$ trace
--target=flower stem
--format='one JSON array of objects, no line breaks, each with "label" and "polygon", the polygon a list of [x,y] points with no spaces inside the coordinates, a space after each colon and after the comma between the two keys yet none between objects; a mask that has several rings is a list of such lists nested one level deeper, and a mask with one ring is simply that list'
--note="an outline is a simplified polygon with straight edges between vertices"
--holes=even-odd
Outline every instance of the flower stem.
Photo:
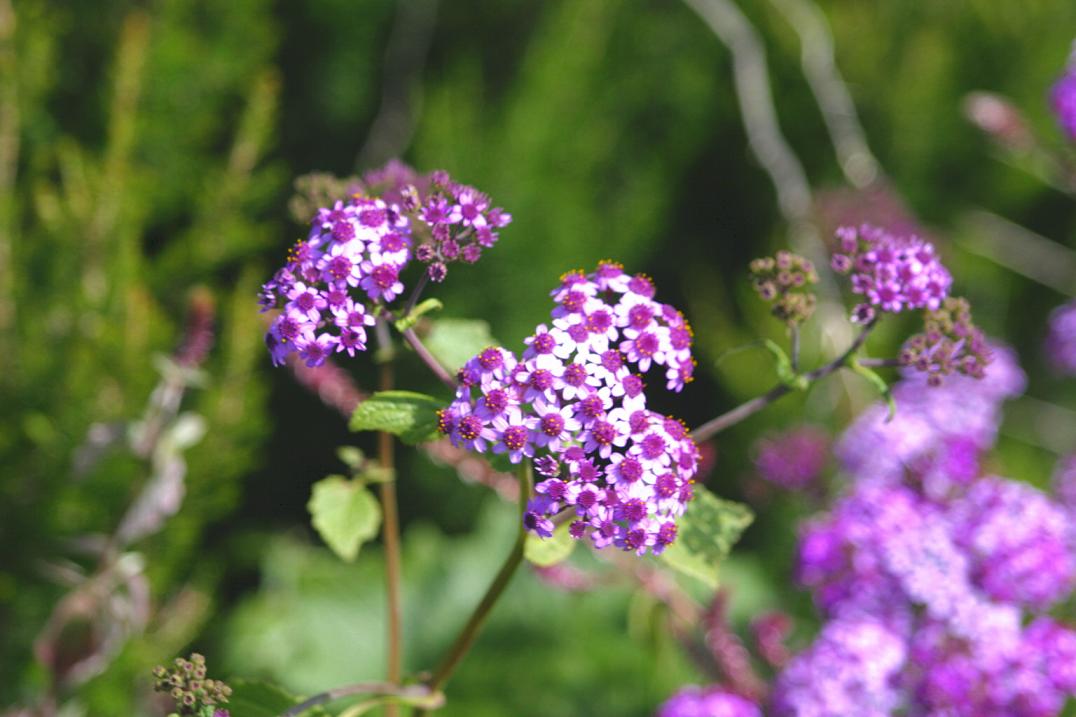
[{"label": "flower stem", "polygon": [[[692,434],[696,441],[704,441],[755,414],[785,395],[795,390],[795,387],[787,383],[780,383],[763,395],[750,400],[723,414],[716,417],[694,429]],[[850,359],[864,345],[877,320],[872,320],[864,326],[860,333],[846,351],[830,363],[801,375],[809,383],[829,375],[847,366]]]},{"label": "flower stem", "polygon": [[402,333],[405,340],[414,350],[419,357],[441,382],[454,391],[457,386],[455,379],[449,372],[423,344],[413,329],[409,328]]},{"label": "flower stem", "polygon": [[[390,683],[398,684],[402,676],[402,636],[401,613],[400,540],[396,486],[395,480],[388,480],[380,484],[380,494],[383,519],[383,545],[384,549],[388,624],[387,678]],[[379,463],[390,475],[394,468],[394,444],[392,435],[386,432],[378,432],[378,449]],[[387,361],[381,365],[380,391],[392,390],[394,380],[392,362]],[[396,705],[390,703],[385,706],[385,717],[395,717],[398,713]]]},{"label": "flower stem", "polygon": [[799,368],[800,344],[800,333],[798,324],[792,323],[789,328],[790,334],[790,361],[793,372],[798,372]]},{"label": "flower stem", "polygon": [[[522,520],[531,494],[532,478],[530,462],[524,460],[520,467],[519,477],[520,481],[520,518],[516,541],[513,547],[490,586],[441,662],[425,684],[431,693],[437,693],[442,689],[469,650],[497,601],[503,593],[523,559],[526,532]],[[416,717],[426,714],[426,708],[416,711]]]},{"label": "flower stem", "polygon": [[429,281],[429,277],[428,273],[424,272],[415,286],[407,302],[404,312],[404,317],[408,316],[414,309],[422,293]]},{"label": "flower stem", "polygon": [[[452,375],[425,346],[411,327],[401,332],[404,339],[412,348],[423,362],[439,380],[452,390],[457,388],[456,381]],[[383,306],[381,311],[388,322],[396,322],[396,317],[391,310]]]}]

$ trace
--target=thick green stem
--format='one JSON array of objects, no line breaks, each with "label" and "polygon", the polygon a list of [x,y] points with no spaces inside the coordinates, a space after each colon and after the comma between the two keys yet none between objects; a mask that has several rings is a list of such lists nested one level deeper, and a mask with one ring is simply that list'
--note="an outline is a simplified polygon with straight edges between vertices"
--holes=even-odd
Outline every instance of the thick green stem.
[{"label": "thick green stem", "polygon": [[[513,547],[490,586],[467,622],[426,684],[430,692],[436,693],[442,689],[469,650],[494,606],[505,590],[523,559],[526,534],[522,519],[532,491],[532,478],[530,462],[524,460],[520,468],[520,495],[519,500],[520,518],[516,541]],[[415,715],[425,715],[427,710],[421,709]]]}]

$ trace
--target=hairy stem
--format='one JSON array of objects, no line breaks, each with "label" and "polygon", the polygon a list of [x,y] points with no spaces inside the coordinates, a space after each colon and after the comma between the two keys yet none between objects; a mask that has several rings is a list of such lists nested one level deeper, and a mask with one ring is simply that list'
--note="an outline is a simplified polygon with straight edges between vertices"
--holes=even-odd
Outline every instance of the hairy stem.
[{"label": "hairy stem", "polygon": [[[454,391],[457,387],[456,381],[451,374],[425,346],[412,327],[401,332],[404,339],[416,353],[420,359],[441,382]],[[396,323],[396,317],[389,308],[382,304],[382,313],[386,321]],[[417,291],[411,298],[417,300]]]},{"label": "hairy stem", "polygon": [[416,353],[419,357],[441,382],[454,391],[457,386],[456,381],[450,373],[424,345],[419,338],[413,329],[409,328],[403,332],[403,337]]},{"label": "hairy stem", "polygon": [[[780,383],[763,395],[750,400],[723,414],[716,417],[694,429],[692,433],[696,441],[704,441],[755,414],[785,395],[797,389],[788,383]],[[845,352],[828,364],[803,374],[803,378],[809,383],[829,375],[848,365],[849,361],[865,342],[877,320],[873,320],[867,324]]]},{"label": "hairy stem", "polygon": [[424,272],[416,284],[407,302],[404,314],[405,317],[411,314],[429,281],[429,276],[428,272]]},{"label": "hairy stem", "polygon": [[[450,648],[426,684],[431,692],[436,693],[445,685],[469,650],[495,604],[503,593],[522,561],[526,534],[522,519],[531,494],[532,478],[530,463],[524,459],[519,470],[520,490],[519,504],[520,510],[520,521],[515,543],[490,586]],[[424,715],[427,710],[421,709],[415,714]]]}]

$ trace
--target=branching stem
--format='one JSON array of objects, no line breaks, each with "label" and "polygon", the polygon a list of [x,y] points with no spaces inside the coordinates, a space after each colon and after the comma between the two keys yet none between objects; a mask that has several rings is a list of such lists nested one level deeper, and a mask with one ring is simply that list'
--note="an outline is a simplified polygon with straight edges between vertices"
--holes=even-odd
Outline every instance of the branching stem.
[{"label": "branching stem", "polygon": [[[692,430],[692,434],[696,441],[704,441],[755,414],[785,395],[794,391],[796,387],[788,383],[780,383],[763,395],[750,400]],[[862,328],[863,329],[846,351],[830,363],[801,375],[809,384],[833,373],[847,366],[849,361],[864,344],[875,324],[874,319]]]}]

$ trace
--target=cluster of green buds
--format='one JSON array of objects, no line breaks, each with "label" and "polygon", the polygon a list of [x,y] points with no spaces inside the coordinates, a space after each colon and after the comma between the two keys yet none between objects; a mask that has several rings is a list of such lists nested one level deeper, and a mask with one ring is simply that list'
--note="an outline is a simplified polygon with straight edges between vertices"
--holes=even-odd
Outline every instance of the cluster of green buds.
[{"label": "cluster of green buds", "polygon": [[924,331],[909,338],[900,352],[900,364],[926,373],[929,385],[940,385],[944,377],[956,372],[975,378],[982,378],[991,359],[991,350],[981,330],[973,323],[968,300],[957,297],[947,297],[938,310],[924,312]]},{"label": "cluster of green buds", "polygon": [[809,287],[817,282],[818,278],[813,265],[808,259],[793,253],[782,250],[773,257],[766,257],[753,260],[749,266],[754,289],[764,301],[771,302],[773,315],[790,326],[801,323],[810,318],[816,306],[816,297]]},{"label": "cluster of green buds", "polygon": [[232,692],[231,688],[221,681],[207,678],[205,659],[201,654],[193,653],[189,660],[182,658],[176,658],[170,667],[159,666],[153,669],[156,691],[166,693],[176,702],[178,711],[168,717],[186,716],[207,717],[229,717],[229,712],[221,706],[227,703]]}]

